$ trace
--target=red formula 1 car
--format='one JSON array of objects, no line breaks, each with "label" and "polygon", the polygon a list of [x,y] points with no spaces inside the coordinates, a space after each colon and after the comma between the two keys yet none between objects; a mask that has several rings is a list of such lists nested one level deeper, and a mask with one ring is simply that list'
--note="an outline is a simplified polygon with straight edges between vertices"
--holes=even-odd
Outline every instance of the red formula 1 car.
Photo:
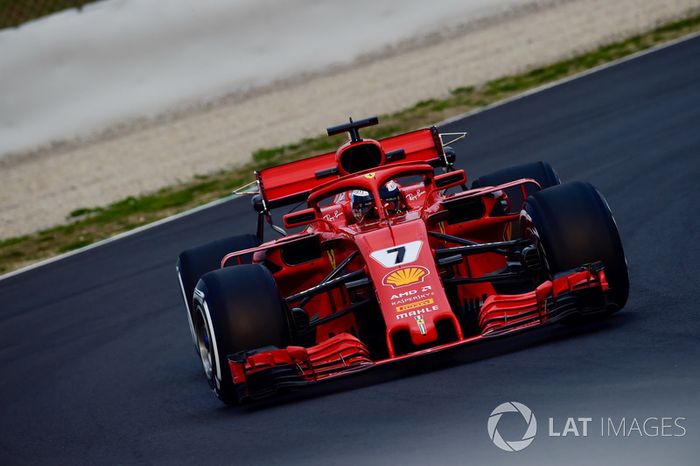
[{"label": "red formula 1 car", "polygon": [[[400,360],[562,320],[609,314],[625,306],[629,285],[626,261],[614,219],[603,196],[587,182],[561,183],[553,168],[542,162],[514,166],[476,179],[468,189],[465,171],[453,168],[455,154],[434,127],[379,140],[360,138],[359,129],[379,122],[376,117],[328,128],[329,135],[348,132],[351,139],[336,151],[262,170],[256,174],[258,191],[252,203],[259,215],[257,234],[227,238],[182,252],[177,268],[194,342],[211,387],[222,401],[230,404],[275,393],[279,389],[310,384]],[[272,209],[301,203],[307,208],[283,215],[284,227],[301,231],[290,235],[273,222]],[[283,237],[263,243],[266,223]]]}]

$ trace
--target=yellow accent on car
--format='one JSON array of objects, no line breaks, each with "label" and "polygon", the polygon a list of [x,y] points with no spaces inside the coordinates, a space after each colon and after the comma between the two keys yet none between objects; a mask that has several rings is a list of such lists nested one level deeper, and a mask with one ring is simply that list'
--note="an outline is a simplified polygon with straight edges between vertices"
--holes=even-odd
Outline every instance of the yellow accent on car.
[{"label": "yellow accent on car", "polygon": [[395,287],[403,286],[421,281],[424,276],[428,273],[427,269],[420,267],[407,267],[395,271],[387,275],[384,280],[385,284],[389,284]]},{"label": "yellow accent on car", "polygon": [[403,312],[414,309],[434,304],[434,299],[430,298],[399,306],[396,307],[396,312]]}]

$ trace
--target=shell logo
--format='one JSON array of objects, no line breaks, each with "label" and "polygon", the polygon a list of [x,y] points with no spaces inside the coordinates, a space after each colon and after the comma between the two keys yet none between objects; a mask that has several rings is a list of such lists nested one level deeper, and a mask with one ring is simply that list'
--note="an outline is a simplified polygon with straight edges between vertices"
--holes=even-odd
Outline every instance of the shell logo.
[{"label": "shell logo", "polygon": [[412,267],[407,267],[396,270],[384,276],[382,282],[385,286],[389,285],[396,288],[420,282],[422,282],[425,276],[429,275],[429,271],[427,268],[420,266],[414,266]]}]

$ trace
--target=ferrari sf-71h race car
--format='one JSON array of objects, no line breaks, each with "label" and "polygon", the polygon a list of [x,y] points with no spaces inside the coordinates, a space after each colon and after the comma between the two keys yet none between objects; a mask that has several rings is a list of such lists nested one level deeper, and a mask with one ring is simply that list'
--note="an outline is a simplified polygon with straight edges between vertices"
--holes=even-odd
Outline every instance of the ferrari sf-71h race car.
[{"label": "ferrari sf-71h race car", "polygon": [[[360,128],[379,123],[376,117],[328,128],[328,135],[348,132],[350,137],[337,151],[257,171],[252,205],[258,213],[257,233],[221,239],[180,253],[177,269],[193,340],[211,388],[227,405],[272,394],[279,390],[319,382],[401,360],[557,322],[597,318],[621,309],[627,300],[629,284],[626,260],[613,216],[603,196],[590,184],[582,182],[562,183],[554,170],[544,161],[519,165],[479,177],[468,188],[465,171],[454,167],[455,153],[443,139],[451,137],[432,127],[378,140],[361,138]],[[306,203],[306,207],[283,215],[284,228],[299,230],[290,234],[273,222],[272,209]],[[283,237],[264,243],[266,224]]]}]

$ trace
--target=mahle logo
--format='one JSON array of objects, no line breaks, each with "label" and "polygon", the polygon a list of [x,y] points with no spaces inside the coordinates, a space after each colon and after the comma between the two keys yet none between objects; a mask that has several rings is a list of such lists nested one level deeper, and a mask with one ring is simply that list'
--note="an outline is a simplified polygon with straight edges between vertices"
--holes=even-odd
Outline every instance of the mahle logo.
[{"label": "mahle logo", "polygon": [[[537,422],[534,413],[525,405],[519,402],[511,401],[502,404],[496,407],[492,412],[488,420],[487,427],[488,433],[491,440],[497,447],[505,451],[512,452],[521,451],[530,445],[533,441],[537,432]],[[517,440],[504,440],[498,430],[498,425],[504,413],[520,413],[527,424],[527,428],[521,439]]]}]

